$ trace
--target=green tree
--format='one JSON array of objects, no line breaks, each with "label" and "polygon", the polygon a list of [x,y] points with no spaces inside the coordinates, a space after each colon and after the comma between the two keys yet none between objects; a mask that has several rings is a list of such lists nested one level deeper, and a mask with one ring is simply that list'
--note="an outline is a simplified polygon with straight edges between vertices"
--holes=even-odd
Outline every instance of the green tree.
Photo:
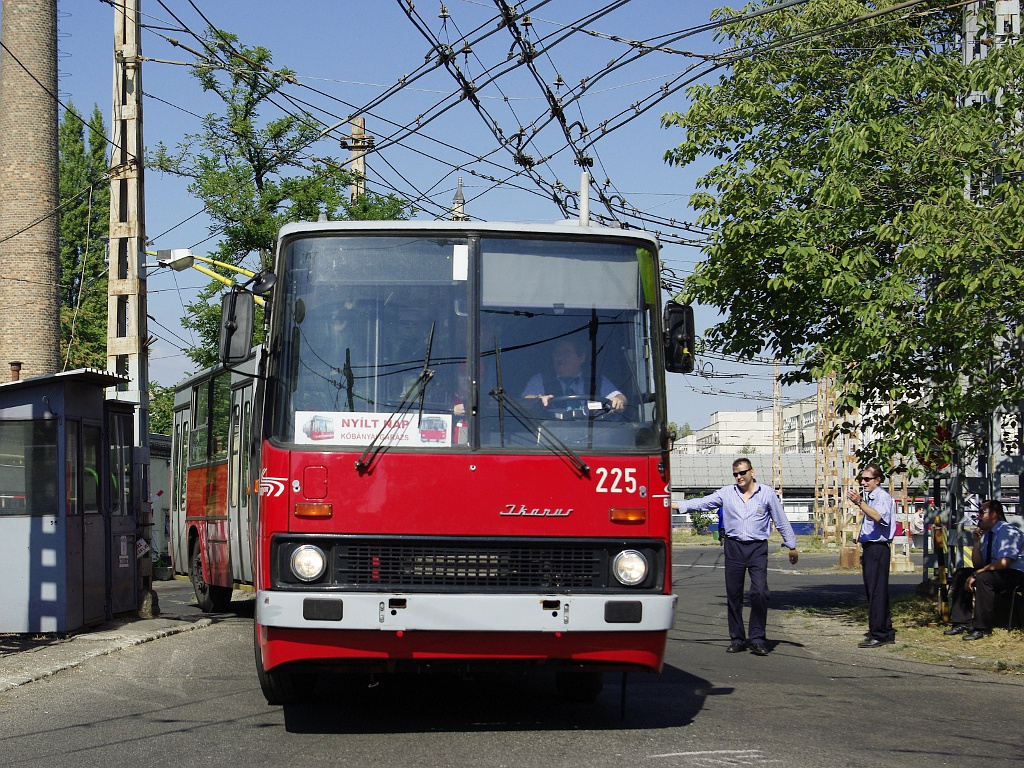
[{"label": "green tree", "polygon": [[173,425],[173,410],[174,386],[164,386],[153,380],[149,386],[149,411],[150,433],[170,435]]},{"label": "green tree", "polygon": [[[207,44],[193,71],[204,91],[216,94],[224,104],[224,113],[207,115],[201,133],[188,136],[173,152],[161,143],[149,161],[151,168],[190,179],[189,192],[204,203],[212,222],[210,232],[219,239],[212,258],[236,265],[255,253],[261,269],[270,266],[278,229],[287,222],[317,219],[322,212],[332,219],[398,219],[409,216],[408,203],[393,195],[367,194],[351,203],[349,189],[352,177],[332,158],[309,159],[306,150],[319,136],[323,126],[306,112],[287,114],[277,119],[262,121],[259,112],[295,74],[287,69],[271,70],[272,56],[266,48],[239,45],[237,35],[208,28],[207,38],[218,42]],[[195,331],[202,340],[202,345],[186,353],[202,368],[216,363],[220,305],[213,301],[225,287],[213,281],[189,307],[182,325]],[[226,276],[235,277],[230,271],[222,270]]]},{"label": "green tree", "polygon": [[58,285],[61,333],[61,353],[65,369],[84,367],[106,368],[107,305],[106,240],[109,218],[109,181],[107,177],[107,134],[99,108],[95,107],[87,125],[70,103],[58,128],[59,178],[59,195],[61,206],[59,217],[60,261]]},{"label": "green tree", "polygon": [[670,437],[673,441],[693,434],[693,431],[689,423],[685,423],[682,427],[678,426],[675,422],[668,422],[667,427]]},{"label": "green tree", "polygon": [[[848,0],[810,0],[804,5],[747,19],[723,8],[715,16],[736,19],[720,28],[719,37],[732,56],[728,72],[716,82],[691,87],[688,111],[663,115],[663,126],[683,131],[683,141],[665,154],[669,164],[684,166],[704,157],[718,162],[702,176],[692,201],[702,225],[713,230],[703,261],[685,283],[682,298],[716,306],[728,313],[705,337],[714,349],[743,357],[765,353],[797,362],[788,382],[836,376],[841,414],[860,406],[874,406],[867,425],[876,437],[863,458],[927,451],[938,424],[979,424],[996,405],[1021,402],[1024,293],[1021,289],[1024,204],[1021,110],[1024,45],[1006,45],[967,67],[961,61],[962,6],[930,1],[898,13],[863,18],[895,3]],[[977,107],[963,107],[963,96],[974,91],[986,97]],[[965,177],[975,183],[974,199],[965,196]]]}]

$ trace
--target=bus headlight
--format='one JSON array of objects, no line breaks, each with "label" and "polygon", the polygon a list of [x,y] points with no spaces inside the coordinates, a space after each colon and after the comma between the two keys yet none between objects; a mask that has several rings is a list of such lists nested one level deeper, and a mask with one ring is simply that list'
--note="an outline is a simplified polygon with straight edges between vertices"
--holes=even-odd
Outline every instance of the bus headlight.
[{"label": "bus headlight", "polygon": [[625,550],[616,555],[613,561],[613,572],[616,579],[624,585],[634,586],[643,582],[647,576],[648,568],[647,561],[643,554],[635,550]]},{"label": "bus headlight", "polygon": [[299,579],[306,582],[315,581],[323,575],[326,567],[326,558],[323,551],[318,547],[311,545],[302,545],[293,552],[290,559],[291,572]]}]

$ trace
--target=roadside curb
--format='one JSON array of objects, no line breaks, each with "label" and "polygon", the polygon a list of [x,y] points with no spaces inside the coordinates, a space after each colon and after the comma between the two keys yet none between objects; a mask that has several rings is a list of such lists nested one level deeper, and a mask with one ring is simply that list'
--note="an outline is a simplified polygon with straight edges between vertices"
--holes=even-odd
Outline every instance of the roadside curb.
[{"label": "roadside curb", "polygon": [[107,624],[94,631],[77,634],[65,638],[25,641],[26,646],[0,654],[0,693],[52,676],[62,671],[77,667],[89,659],[107,655],[138,645],[169,636],[210,626],[214,620],[207,618],[199,618],[193,621],[170,618],[153,618]]}]

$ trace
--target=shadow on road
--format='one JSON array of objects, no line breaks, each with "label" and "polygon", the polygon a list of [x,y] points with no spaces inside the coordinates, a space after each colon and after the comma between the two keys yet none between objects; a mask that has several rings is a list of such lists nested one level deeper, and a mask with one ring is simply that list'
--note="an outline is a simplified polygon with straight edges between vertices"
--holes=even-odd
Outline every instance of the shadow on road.
[{"label": "shadow on road", "polygon": [[[785,584],[786,588],[780,588],[777,579],[775,584],[769,582],[772,593],[771,600],[771,608],[783,610],[802,608],[815,608],[824,611],[866,603],[865,590],[858,573],[857,580],[846,583],[821,583],[812,585],[802,584],[797,589]],[[900,595],[914,594],[917,587],[917,583],[899,582],[892,580],[889,586],[890,599]]]},{"label": "shadow on road", "polygon": [[438,673],[383,676],[372,682],[365,677],[330,675],[319,679],[310,704],[285,706],[285,725],[289,732],[330,734],[339,733],[383,734],[443,731],[447,732],[577,730],[661,729],[688,725],[700,711],[708,695],[727,695],[732,689],[713,689],[708,681],[667,665],[661,675],[629,674],[626,679],[625,705],[622,711],[622,674],[606,673],[604,690],[595,702],[582,704],[567,703],[556,695],[553,675],[540,672],[521,674],[480,674],[465,676]]}]

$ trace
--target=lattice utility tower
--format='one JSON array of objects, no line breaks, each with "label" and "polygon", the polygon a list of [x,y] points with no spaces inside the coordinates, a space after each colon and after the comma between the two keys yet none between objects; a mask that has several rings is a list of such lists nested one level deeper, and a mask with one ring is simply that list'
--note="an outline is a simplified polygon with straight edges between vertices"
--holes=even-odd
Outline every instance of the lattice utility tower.
[{"label": "lattice utility tower", "polygon": [[[152,514],[149,478],[149,397],[147,288],[145,265],[144,150],[142,127],[141,42],[140,0],[122,0],[114,6],[114,79],[111,141],[107,358],[107,370],[130,377],[128,387],[108,389],[107,399],[132,403],[134,407],[134,472],[131,503],[132,517],[138,526],[137,536],[151,542]],[[139,560],[141,615],[150,615],[149,604],[159,611],[151,585],[151,552],[145,552]]]},{"label": "lattice utility tower", "polygon": [[834,377],[819,379],[817,390],[817,404],[815,460],[815,504],[814,515],[816,532],[825,543],[832,542],[838,543],[839,537],[838,505],[839,477],[835,447],[829,437],[836,423],[834,395]]},{"label": "lattice utility tower", "polygon": [[781,501],[783,497],[783,444],[781,390],[779,364],[776,359],[774,366],[773,387],[773,420],[772,443],[772,469],[773,485]]},{"label": "lattice utility tower", "polygon": [[[859,522],[857,516],[844,500],[845,489],[856,482],[853,477],[857,468],[855,457],[857,442],[855,435],[838,435],[839,422],[836,410],[835,378],[831,376],[819,379],[817,399],[817,420],[815,496],[815,529],[823,542],[841,547],[841,564],[851,564],[844,561],[851,559],[850,549],[855,553],[856,539]],[[856,411],[852,416],[855,424],[858,420]]]},{"label": "lattice utility tower", "polygon": [[[895,512],[897,521],[903,524],[904,537],[891,548],[891,571],[902,573],[912,572],[915,568],[910,555],[910,546],[911,542],[909,527],[911,509],[910,504],[908,479],[906,473],[896,473],[891,472],[888,476],[888,492],[896,502]],[[898,467],[903,465],[903,457],[896,455],[890,460],[890,467]]]}]

